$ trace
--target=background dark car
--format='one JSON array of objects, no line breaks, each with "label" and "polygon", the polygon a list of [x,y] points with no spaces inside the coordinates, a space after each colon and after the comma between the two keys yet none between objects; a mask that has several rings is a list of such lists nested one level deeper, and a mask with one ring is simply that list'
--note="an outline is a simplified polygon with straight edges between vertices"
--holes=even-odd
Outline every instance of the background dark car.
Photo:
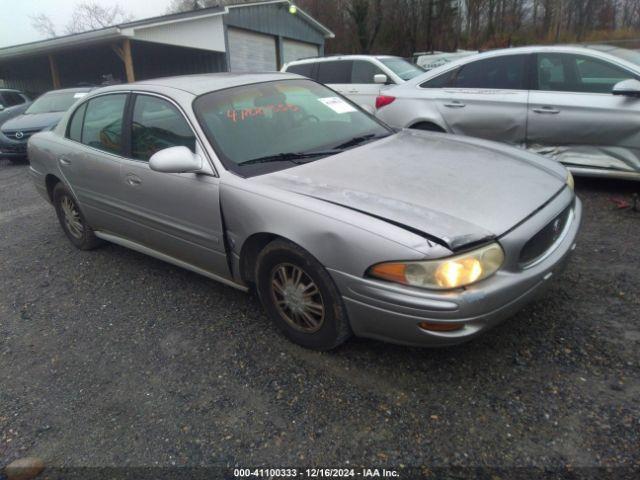
[{"label": "background dark car", "polygon": [[94,87],[78,87],[51,91],[42,95],[29,105],[23,113],[12,118],[0,126],[0,157],[15,158],[25,158],[28,139],[37,132],[55,127],[66,111],[80,98],[86,95]]},{"label": "background dark car", "polygon": [[0,89],[0,126],[8,120],[23,113],[32,103],[30,96],[18,90],[10,89]]}]

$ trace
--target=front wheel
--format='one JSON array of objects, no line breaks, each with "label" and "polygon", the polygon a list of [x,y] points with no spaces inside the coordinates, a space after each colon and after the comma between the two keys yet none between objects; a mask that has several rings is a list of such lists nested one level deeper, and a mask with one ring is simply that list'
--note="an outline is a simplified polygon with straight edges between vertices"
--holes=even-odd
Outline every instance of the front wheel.
[{"label": "front wheel", "polygon": [[60,224],[67,237],[73,245],[82,250],[88,250],[98,247],[102,242],[94,234],[92,229],[87,224],[85,218],[77,204],[76,200],[66,187],[61,183],[57,183],[53,190],[53,202],[58,218]]},{"label": "front wheel", "polygon": [[296,245],[283,240],[276,240],[265,247],[259,256],[256,274],[258,295],[268,315],[280,330],[292,341],[304,347],[319,350],[328,350],[336,347],[346,341],[352,334],[342,300],[336,287],[328,273],[318,261],[305,251]]}]

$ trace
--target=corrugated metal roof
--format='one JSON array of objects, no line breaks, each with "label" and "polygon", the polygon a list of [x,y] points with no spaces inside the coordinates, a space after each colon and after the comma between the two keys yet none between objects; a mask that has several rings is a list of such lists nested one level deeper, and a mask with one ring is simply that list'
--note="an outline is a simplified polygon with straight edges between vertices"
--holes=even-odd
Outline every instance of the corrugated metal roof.
[{"label": "corrugated metal roof", "polygon": [[[227,7],[213,7],[200,9],[192,11],[165,15],[124,23],[100,29],[12,46],[0,48],[0,60],[18,57],[52,52],[78,46],[105,42],[125,38],[136,38],[136,30],[145,29],[158,26],[203,18],[209,16],[224,15],[228,13],[230,9],[237,9],[254,6],[260,4],[264,5],[284,3],[291,5],[290,0],[268,0],[266,1],[235,5]],[[326,38],[333,38],[334,34],[307,13],[298,8],[297,14],[310,23],[313,27],[322,32]]]}]

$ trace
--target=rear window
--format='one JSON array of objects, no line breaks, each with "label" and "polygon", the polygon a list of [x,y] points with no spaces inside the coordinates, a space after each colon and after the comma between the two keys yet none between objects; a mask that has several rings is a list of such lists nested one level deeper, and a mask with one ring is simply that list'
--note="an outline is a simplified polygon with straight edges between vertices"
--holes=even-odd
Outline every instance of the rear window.
[{"label": "rear window", "polygon": [[315,63],[305,63],[303,64],[291,65],[287,67],[286,72],[291,73],[298,74],[309,78],[313,78],[313,70]]},{"label": "rear window", "polygon": [[342,60],[338,61],[334,61],[318,62],[318,82],[326,84],[346,84],[351,82],[352,61]]},{"label": "rear window", "polygon": [[459,69],[454,82],[455,88],[505,89],[526,89],[525,74],[525,63],[526,59],[525,55],[508,55],[475,61],[464,65]]}]

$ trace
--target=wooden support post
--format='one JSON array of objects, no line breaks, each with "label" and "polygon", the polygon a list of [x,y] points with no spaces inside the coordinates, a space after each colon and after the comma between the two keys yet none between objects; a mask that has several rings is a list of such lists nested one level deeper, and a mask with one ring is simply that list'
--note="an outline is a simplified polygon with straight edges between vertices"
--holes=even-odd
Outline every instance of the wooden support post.
[{"label": "wooden support post", "polygon": [[135,82],[135,77],[132,57],[130,39],[126,39],[122,41],[122,46],[116,45],[112,45],[113,49],[118,56],[124,63],[127,80],[128,83]]},{"label": "wooden support post", "polygon": [[59,89],[61,88],[61,84],[59,76],[59,74],[57,66],[55,59],[52,54],[48,55],[50,69],[52,80],[53,85],[53,89]]}]

